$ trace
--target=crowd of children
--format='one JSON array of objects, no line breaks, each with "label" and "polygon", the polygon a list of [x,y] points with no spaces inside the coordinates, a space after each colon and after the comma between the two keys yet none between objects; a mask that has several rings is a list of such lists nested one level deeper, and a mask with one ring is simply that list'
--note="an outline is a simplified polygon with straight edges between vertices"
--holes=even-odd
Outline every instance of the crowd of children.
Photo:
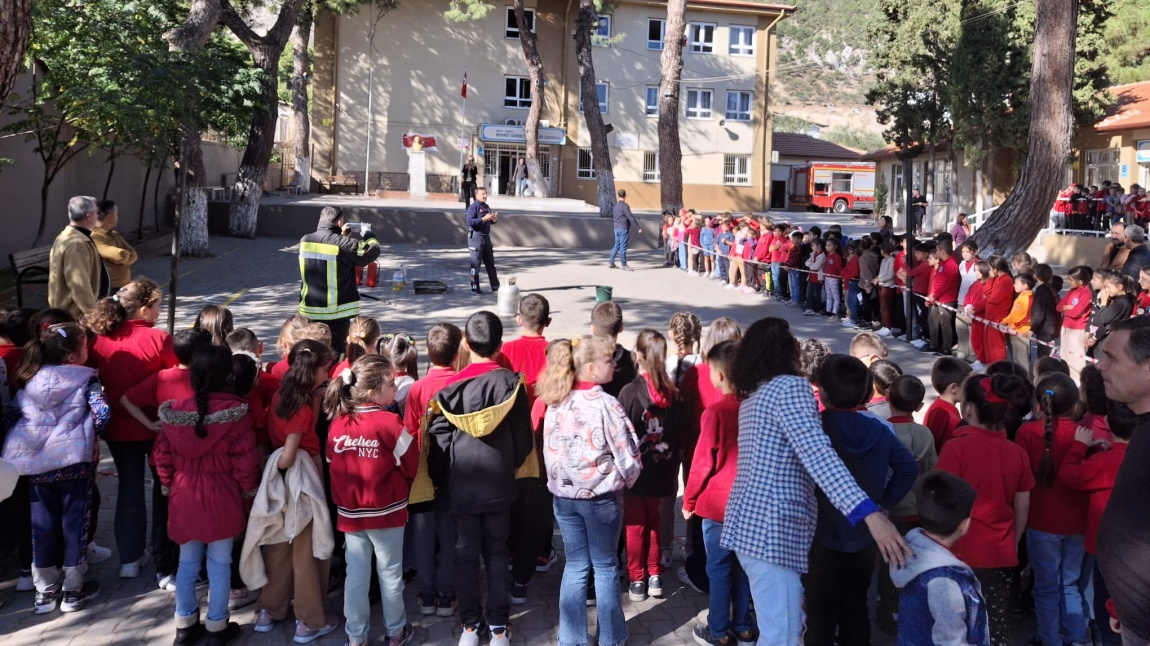
[{"label": "crowd of children", "polygon": [[[23,477],[15,495],[0,503],[14,530],[4,536],[22,560],[18,590],[35,590],[35,613],[79,611],[101,592],[85,566],[102,555],[92,541],[98,497],[94,478],[103,439],[116,465],[120,486],[114,526],[121,578],[136,578],[152,557],[158,587],[174,593],[175,645],[229,645],[242,634],[229,612],[255,604],[254,631],[267,633],[294,615],[294,643],[310,643],[340,627],[327,592],[343,590],[342,622],[350,645],[368,643],[372,595],[380,598],[387,644],[398,646],[414,638],[401,595],[406,581],[415,581],[420,615],[459,616],[461,646],[510,643],[511,605],[525,603],[532,576],[557,564],[551,528],[561,530],[565,558],[559,597],[559,644],[589,644],[586,604],[595,599],[599,645],[616,646],[627,640],[619,580],[632,601],[664,596],[679,478],[688,533],[680,582],[709,596],[709,612],[692,630],[698,644],[783,643],[804,631],[810,645],[870,644],[868,592],[881,553],[877,621],[903,643],[1010,644],[1008,614],[1032,596],[1041,646],[1088,643],[1090,625],[1104,644],[1119,643],[1107,627],[1105,583],[1093,563],[1094,535],[1133,425],[1129,409],[1106,400],[1098,371],[1086,361],[1113,321],[1132,315],[1135,294],[1121,275],[1074,268],[1064,297],[1050,269],[1025,257],[978,259],[974,241],[964,241],[960,263],[945,236],[909,249],[888,231],[858,240],[747,218],[706,221],[692,213],[667,219],[667,263],[864,328],[841,356],[816,339],[796,340],[781,319],[764,319],[745,331],[728,317],[704,324],[689,311],[673,314],[665,331],[640,329],[632,349],[619,344],[624,312],[613,300],[595,305],[587,336],[547,341],[551,306],[537,293],[521,298],[514,341],[493,312],[475,312],[462,327],[438,322],[421,338],[383,331],[378,321],[360,315],[349,325],[346,356],[337,356],[329,326],[292,315],[274,344],[280,359],[265,365],[261,341],[220,306],[205,306],[192,328],[170,336],[154,327],[162,294],[156,282],[141,278],[126,284],[82,326],[63,311],[8,311],[0,326],[5,402],[3,456]],[[906,330],[898,287],[913,280],[914,338],[937,353],[929,380],[938,397],[921,415],[927,387],[890,360],[884,338]],[[746,482],[767,472],[788,498],[781,507],[754,508],[764,491]],[[904,564],[871,516],[881,508],[912,549]],[[771,562],[803,575],[780,596],[770,595]],[[1062,360],[1034,348],[1025,334],[1060,345]],[[144,500],[145,468],[153,473],[151,535]],[[779,451],[789,468],[818,468],[804,479],[782,474]],[[757,425],[785,425],[789,444]],[[207,583],[209,607],[202,616],[197,588]]]},{"label": "crowd of children", "polygon": [[978,242],[967,238],[956,248],[952,234],[943,231],[908,248],[909,239],[884,228],[854,240],[844,236],[840,226],[800,228],[749,214],[737,218],[726,212],[707,219],[688,210],[680,216],[664,214],[665,265],[719,281],[728,288],[777,300],[810,316],[824,316],[849,327],[906,340],[925,352],[964,359],[979,369],[1006,358],[1028,371],[1035,360],[1055,354],[1067,362],[1076,380],[1116,321],[1150,312],[1150,267],[1143,268],[1136,281],[1120,270],[1073,266],[1065,278],[1055,275],[1050,264],[1036,263],[1026,252],[980,259]]}]

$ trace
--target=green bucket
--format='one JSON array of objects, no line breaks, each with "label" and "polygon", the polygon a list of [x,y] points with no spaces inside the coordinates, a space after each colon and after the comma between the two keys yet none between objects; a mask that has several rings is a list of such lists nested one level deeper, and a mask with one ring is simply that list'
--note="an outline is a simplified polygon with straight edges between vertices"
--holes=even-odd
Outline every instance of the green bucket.
[{"label": "green bucket", "polygon": [[596,289],[596,303],[600,303],[612,300],[612,296],[613,288],[609,286],[598,286]]}]

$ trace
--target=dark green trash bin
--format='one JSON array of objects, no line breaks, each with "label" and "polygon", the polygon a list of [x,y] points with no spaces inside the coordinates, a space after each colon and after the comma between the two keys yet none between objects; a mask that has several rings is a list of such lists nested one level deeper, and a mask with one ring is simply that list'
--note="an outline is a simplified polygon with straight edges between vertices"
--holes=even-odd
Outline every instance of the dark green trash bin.
[{"label": "dark green trash bin", "polygon": [[598,286],[596,289],[596,303],[600,303],[612,300],[612,294],[613,288],[609,286]]}]

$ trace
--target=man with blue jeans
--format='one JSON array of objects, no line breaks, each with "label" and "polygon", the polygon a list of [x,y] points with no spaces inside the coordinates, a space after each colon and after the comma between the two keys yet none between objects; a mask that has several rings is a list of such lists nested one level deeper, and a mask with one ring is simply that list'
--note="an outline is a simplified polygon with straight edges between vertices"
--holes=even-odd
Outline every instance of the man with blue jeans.
[{"label": "man with blue jeans", "polygon": [[609,263],[609,268],[616,269],[615,260],[617,255],[621,257],[621,268],[630,271],[627,261],[627,249],[629,241],[629,232],[632,224],[636,227],[637,233],[641,233],[641,229],[625,200],[627,191],[621,189],[617,192],[618,200],[613,207],[614,244],[612,248]]}]

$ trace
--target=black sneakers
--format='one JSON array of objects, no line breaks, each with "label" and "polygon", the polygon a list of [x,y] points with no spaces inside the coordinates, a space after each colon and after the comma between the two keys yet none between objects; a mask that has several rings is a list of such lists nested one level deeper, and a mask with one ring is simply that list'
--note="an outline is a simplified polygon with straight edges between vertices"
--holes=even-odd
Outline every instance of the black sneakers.
[{"label": "black sneakers", "polygon": [[647,585],[648,593],[653,597],[660,598],[663,596],[663,592],[661,576],[658,575],[649,577]]},{"label": "black sneakers", "polygon": [[184,628],[177,628],[176,632],[176,636],[173,642],[173,646],[193,646],[200,643],[206,635],[206,630],[203,624],[197,619],[196,623]]},{"label": "black sneakers", "polygon": [[241,635],[241,629],[238,623],[234,622],[229,622],[223,630],[213,632],[208,630],[207,634],[206,646],[228,646],[238,640]]},{"label": "black sneakers", "polygon": [[61,598],[61,592],[59,588],[36,592],[34,604],[34,614],[47,614],[55,611]]},{"label": "black sneakers", "polygon": [[63,599],[60,605],[61,612],[75,612],[81,610],[90,601],[98,597],[100,590],[100,584],[96,581],[87,581],[82,586],[80,590],[72,591],[65,591],[63,594]]},{"label": "black sneakers", "polygon": [[629,599],[633,602],[641,602],[647,600],[647,583],[644,581],[633,581],[629,583],[628,590]]},{"label": "black sneakers", "polygon": [[527,584],[513,583],[510,587],[509,596],[510,603],[514,605],[521,605],[527,603]]}]

